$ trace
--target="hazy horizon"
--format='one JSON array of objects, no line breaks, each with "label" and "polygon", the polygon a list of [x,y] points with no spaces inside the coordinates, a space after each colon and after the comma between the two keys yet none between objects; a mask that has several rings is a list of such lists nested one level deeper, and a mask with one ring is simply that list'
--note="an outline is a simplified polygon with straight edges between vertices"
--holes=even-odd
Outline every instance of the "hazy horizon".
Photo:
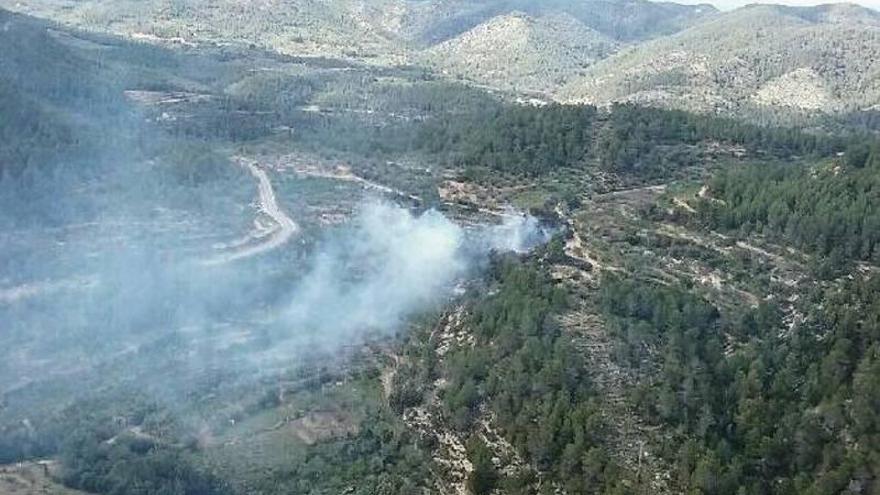
[{"label": "hazy horizon", "polygon": [[731,10],[751,4],[773,4],[791,6],[807,7],[827,4],[844,3],[849,3],[858,5],[876,10],[880,10],[880,0],[859,1],[845,2],[821,2],[798,0],[755,1],[751,0],[718,0],[709,2],[698,0],[681,0],[676,3],[691,5],[704,4],[708,3],[723,11]]}]

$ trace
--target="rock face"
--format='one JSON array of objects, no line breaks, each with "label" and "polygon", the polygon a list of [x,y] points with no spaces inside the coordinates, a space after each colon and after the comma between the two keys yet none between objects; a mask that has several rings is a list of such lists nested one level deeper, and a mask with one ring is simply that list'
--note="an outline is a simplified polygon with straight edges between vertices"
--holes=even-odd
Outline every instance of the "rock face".
[{"label": "rock face", "polygon": [[428,50],[425,58],[428,63],[453,76],[500,88],[544,92],[556,88],[594,63],[616,50],[618,44],[566,14],[554,14],[535,18],[519,11],[507,15],[496,17],[456,37]]},{"label": "rock face", "polygon": [[852,5],[831,5],[807,8],[794,8],[766,5],[752,5],[720,16],[671,36],[631,47],[595,65],[582,77],[570,83],[556,95],[561,101],[603,104],[618,101],[628,101],[700,111],[742,111],[770,107],[826,112],[868,107],[880,101],[880,36],[880,13]]}]

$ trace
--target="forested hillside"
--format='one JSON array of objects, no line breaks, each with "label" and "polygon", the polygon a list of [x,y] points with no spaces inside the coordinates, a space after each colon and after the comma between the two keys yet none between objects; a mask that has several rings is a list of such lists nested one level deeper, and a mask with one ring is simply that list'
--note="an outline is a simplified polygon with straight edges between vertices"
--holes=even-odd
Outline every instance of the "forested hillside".
[{"label": "forested hillside", "polygon": [[880,146],[864,143],[847,149],[845,160],[819,163],[812,168],[786,167],[732,169],[720,174],[709,182],[702,209],[705,220],[711,227],[730,231],[755,232],[775,241],[789,244],[822,257],[828,257],[835,267],[847,261],[867,261],[875,264],[880,262],[880,213],[877,209],[880,173]]},{"label": "forested hillside", "polygon": [[600,104],[623,101],[706,112],[756,117],[768,113],[784,113],[785,117],[866,110],[877,104],[878,95],[876,58],[880,28],[880,13],[857,5],[835,4],[812,7],[786,7],[775,5],[751,5],[726,13],[676,34],[622,51],[594,66],[581,78],[572,82],[559,93],[563,100]]},{"label": "forested hillside", "polygon": [[437,0],[335,0],[328,2],[289,0],[251,4],[210,0],[192,2],[31,0],[0,2],[0,6],[94,32],[121,34],[138,41],[185,49],[231,46],[262,49],[291,56],[339,59],[381,67],[411,65],[434,75],[540,100],[594,104],[633,103],[707,113],[734,114],[757,121],[780,124],[792,119],[814,123],[829,115],[869,112],[880,102],[875,63],[880,17],[875,11],[848,3],[813,7],[747,6],[723,14],[709,4],[689,5],[641,0],[604,1],[482,0],[477,2]]},{"label": "forested hillside", "polygon": [[[27,494],[310,495],[573,495],[577,494],[870,495],[880,492],[880,147],[872,110],[823,115],[807,127],[772,109],[774,93],[757,82],[770,119],[744,119],[736,112],[697,113],[622,102],[606,106],[549,104],[513,91],[476,87],[421,66],[397,65],[399,51],[429,49],[468,79],[472,68],[453,57],[535,81],[594,61],[579,49],[641,42],[665,48],[733,21],[737,29],[711,38],[721,47],[737,36],[756,37],[797,65],[819,52],[840,62],[839,88],[870,88],[871,65],[851,58],[853,47],[868,47],[876,15],[854,7],[787,8],[758,6],[722,15],[705,6],[627,2],[424,1],[236,2],[231,18],[221,8],[230,2],[34,1],[20,7],[85,27],[87,31],[0,10],[0,314],[0,489],[13,486]],[[782,67],[762,56],[737,59],[761,78],[778,76],[776,89],[820,83],[830,73]],[[486,48],[474,32],[507,35],[511,16],[522,45]],[[517,56],[519,46],[543,70],[497,64]],[[683,82],[676,74],[647,81],[668,88]],[[573,44],[561,26],[592,37]],[[567,61],[541,59],[547,49],[571,58]]]},{"label": "forested hillside", "polygon": [[[877,381],[878,337],[875,310],[880,293],[876,276],[843,283],[839,288],[805,295],[816,304],[800,324],[786,330],[776,307],[761,307],[723,318],[711,304],[680,289],[609,279],[603,283],[603,309],[609,316],[612,330],[626,341],[629,365],[637,366],[645,349],[655,348],[658,354],[649,360],[661,367],[652,385],[638,391],[637,405],[646,419],[669,425],[680,439],[673,445],[666,445],[666,453],[675,464],[677,483],[682,489],[721,494],[754,493],[869,493],[877,488],[877,427],[880,393]],[[733,351],[725,350],[724,338],[735,338],[742,343]]]},{"label": "forested hillside", "polygon": [[586,105],[551,105],[535,107],[496,103],[488,100],[463,112],[434,114],[418,123],[403,123],[367,131],[356,126],[345,130],[352,139],[334,144],[332,137],[341,133],[330,120],[320,130],[329,146],[354,146],[362,153],[417,151],[429,153],[446,164],[532,177],[552,174],[568,168],[600,168],[610,172],[647,178],[664,176],[689,166],[700,165],[708,152],[731,156],[744,155],[762,159],[814,156],[826,156],[844,148],[850,139],[825,133],[808,133],[794,128],[764,127],[725,118],[697,115],[681,111],[647,108],[634,105],[615,105],[605,111]]},{"label": "forested hillside", "polygon": [[426,63],[451,76],[513,91],[543,93],[551,92],[582,72],[585,68],[616,50],[617,44],[613,39],[589,28],[579,20],[567,14],[551,14],[541,17],[531,17],[519,11],[508,15],[498,16],[454,38],[430,48],[424,56]]}]

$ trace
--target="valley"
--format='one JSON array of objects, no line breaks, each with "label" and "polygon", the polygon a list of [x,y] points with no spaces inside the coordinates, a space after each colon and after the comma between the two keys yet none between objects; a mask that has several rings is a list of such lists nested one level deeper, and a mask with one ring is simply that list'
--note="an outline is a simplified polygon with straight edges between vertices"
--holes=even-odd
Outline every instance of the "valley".
[{"label": "valley", "polygon": [[879,489],[880,355],[877,325],[880,291],[880,146],[874,123],[877,13],[857,6],[715,8],[650,2],[336,0],[235,2],[25,0],[0,4],[0,63],[0,491],[18,494],[533,494],[870,494]]}]

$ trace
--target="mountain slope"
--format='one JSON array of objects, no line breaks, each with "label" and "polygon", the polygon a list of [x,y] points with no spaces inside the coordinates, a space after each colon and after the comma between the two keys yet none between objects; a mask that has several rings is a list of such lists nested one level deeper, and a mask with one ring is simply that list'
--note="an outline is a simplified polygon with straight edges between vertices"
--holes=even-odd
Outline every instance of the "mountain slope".
[{"label": "mountain slope", "polygon": [[617,44],[568,15],[551,15],[535,18],[520,12],[496,17],[457,37],[447,41],[428,50],[425,60],[431,65],[455,76],[500,88],[537,91],[546,91],[558,86],[596,61],[606,57],[616,49]]},{"label": "mountain slope", "polygon": [[[659,3],[642,0],[611,1],[603,0],[574,1],[570,0],[489,0],[477,1],[455,0],[434,0],[425,2],[403,0],[406,16],[405,24],[412,39],[430,45],[447,41],[495,18],[520,12],[536,17],[551,15],[567,15],[575,18],[588,27],[619,42],[635,42],[673,33],[695,24],[717,13],[716,9],[709,5],[684,5],[668,2]],[[382,0],[371,0],[364,3],[375,3]]]},{"label": "mountain slope", "polygon": [[603,104],[615,101],[629,101],[702,111],[736,110],[745,111],[767,108],[783,108],[796,111],[837,111],[867,107],[880,102],[880,66],[874,62],[880,58],[880,14],[854,5],[831,5],[808,8],[797,8],[754,4],[726,14],[672,36],[630,48],[596,65],[582,78],[570,84],[558,94],[560,100]]},{"label": "mountain slope", "polygon": [[89,30],[110,32],[149,41],[163,41],[186,44],[203,42],[252,44],[284,53],[305,56],[326,56],[396,60],[400,58],[400,48],[386,38],[387,34],[380,25],[360,18],[356,2],[345,0],[259,0],[244,2],[233,0],[189,0],[185,1],[137,0],[33,0],[25,2],[9,1],[0,2],[2,7],[53,20]]},{"label": "mountain slope", "polygon": [[161,40],[181,43],[204,42],[253,44],[288,54],[304,56],[327,56],[365,59],[394,63],[404,61],[409,53],[453,38],[497,17],[520,11],[535,16],[568,14],[607,37],[620,41],[636,41],[676,32],[716,13],[711,6],[687,6],[671,3],[655,3],[644,0],[606,1],[534,0],[256,0],[246,2],[232,0],[0,0],[1,7],[93,30],[105,31],[152,40]]}]

